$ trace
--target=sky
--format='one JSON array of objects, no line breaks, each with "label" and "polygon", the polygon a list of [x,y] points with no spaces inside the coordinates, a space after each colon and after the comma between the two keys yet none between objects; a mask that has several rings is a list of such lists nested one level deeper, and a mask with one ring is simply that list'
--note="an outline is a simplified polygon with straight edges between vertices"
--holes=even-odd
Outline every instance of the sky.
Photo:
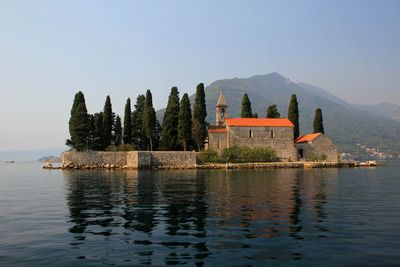
[{"label": "sky", "polygon": [[369,1],[365,0],[265,1],[214,1],[175,0],[163,1],[78,1],[0,0],[0,150],[19,150],[63,147],[68,136],[68,120],[74,94],[80,90],[84,92],[89,113],[99,112],[103,107],[106,95],[110,94],[114,111],[122,116],[125,102],[128,96],[134,102],[138,94],[143,94],[147,88],[152,90],[155,108],[165,107],[171,86],[177,86],[181,94],[195,92],[196,85],[202,81],[206,86],[216,80],[277,72],[295,82],[305,82],[321,87],[351,103],[374,104],[385,102],[400,104],[400,1],[394,0]]}]

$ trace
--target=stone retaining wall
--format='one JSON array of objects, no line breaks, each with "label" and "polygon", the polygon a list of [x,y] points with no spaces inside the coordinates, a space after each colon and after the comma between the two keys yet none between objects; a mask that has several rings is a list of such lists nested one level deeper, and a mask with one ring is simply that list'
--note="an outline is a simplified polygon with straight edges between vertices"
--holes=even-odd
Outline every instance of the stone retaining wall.
[{"label": "stone retaining wall", "polygon": [[122,167],[135,169],[156,168],[170,168],[181,169],[197,168],[197,159],[196,152],[170,151],[140,151],[118,152],[89,151],[85,152],[79,152],[70,151],[62,153],[62,164],[80,167],[88,166],[89,167],[101,167],[105,165],[118,167]]}]

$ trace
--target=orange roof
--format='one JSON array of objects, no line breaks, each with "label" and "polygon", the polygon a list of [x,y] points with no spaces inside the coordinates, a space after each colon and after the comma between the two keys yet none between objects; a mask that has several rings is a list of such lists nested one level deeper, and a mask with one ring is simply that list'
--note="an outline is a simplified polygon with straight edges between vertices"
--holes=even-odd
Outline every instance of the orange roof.
[{"label": "orange roof", "polygon": [[288,119],[286,118],[226,118],[225,121],[227,126],[244,126],[263,127],[294,127],[293,123]]},{"label": "orange roof", "polygon": [[208,132],[211,133],[225,133],[227,132],[226,128],[215,128],[213,129],[209,129]]},{"label": "orange roof", "polygon": [[312,133],[314,134],[310,134],[298,137],[295,142],[298,143],[300,143],[309,142],[313,140],[320,135],[322,134],[320,133]]}]

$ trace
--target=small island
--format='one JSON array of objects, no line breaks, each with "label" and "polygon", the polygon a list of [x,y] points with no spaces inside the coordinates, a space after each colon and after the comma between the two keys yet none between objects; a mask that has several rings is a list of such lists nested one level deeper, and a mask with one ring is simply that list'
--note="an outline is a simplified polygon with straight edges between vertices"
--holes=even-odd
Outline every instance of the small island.
[{"label": "small island", "polygon": [[312,133],[300,135],[299,124],[299,107],[296,94],[292,95],[289,103],[288,117],[282,119],[276,105],[267,106],[265,118],[259,118],[257,114],[252,112],[250,100],[246,92],[243,96],[240,118],[232,118],[228,116],[228,103],[222,91],[217,99],[215,125],[209,125],[206,120],[206,106],[204,86],[201,82],[197,87],[193,107],[193,113],[188,94],[179,99],[179,92],[176,87],[172,87],[161,125],[153,108],[151,91],[147,90],[146,95],[139,95],[132,113],[130,97],[126,101],[123,123],[120,116],[112,112],[111,97],[107,96],[103,111],[95,114],[88,114],[83,93],[79,92],[75,95],[69,122],[70,138],[65,143],[72,148],[61,155],[62,166],[54,167],[48,163],[43,168],[78,169],[114,168],[131,169],[181,169],[228,168],[307,168],[373,166],[377,163],[360,164],[340,161],[337,149],[325,134],[321,109],[316,107]]}]

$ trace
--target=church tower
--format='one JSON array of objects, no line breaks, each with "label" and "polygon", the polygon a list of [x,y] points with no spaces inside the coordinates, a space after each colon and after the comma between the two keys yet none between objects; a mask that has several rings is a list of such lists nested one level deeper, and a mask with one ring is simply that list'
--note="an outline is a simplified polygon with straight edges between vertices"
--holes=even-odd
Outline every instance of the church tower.
[{"label": "church tower", "polygon": [[216,125],[219,126],[224,126],[225,124],[225,118],[227,118],[227,110],[228,106],[225,99],[222,90],[219,95],[218,101],[216,107]]}]

